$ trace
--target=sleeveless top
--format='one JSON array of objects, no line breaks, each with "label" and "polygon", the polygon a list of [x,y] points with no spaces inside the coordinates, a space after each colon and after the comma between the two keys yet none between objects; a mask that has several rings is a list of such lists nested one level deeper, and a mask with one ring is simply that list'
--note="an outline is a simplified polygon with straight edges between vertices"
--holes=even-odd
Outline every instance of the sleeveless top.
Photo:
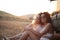
[{"label": "sleeveless top", "polygon": [[[42,26],[39,25],[34,28],[32,29],[39,32],[40,32],[44,30]],[[47,33],[44,35],[43,36],[50,38],[54,35],[51,33]]]}]

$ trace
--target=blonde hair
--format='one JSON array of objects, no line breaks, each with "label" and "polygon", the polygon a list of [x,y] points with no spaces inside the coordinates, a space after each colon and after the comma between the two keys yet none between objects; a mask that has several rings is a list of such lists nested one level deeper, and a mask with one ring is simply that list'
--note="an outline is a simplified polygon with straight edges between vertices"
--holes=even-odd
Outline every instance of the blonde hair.
[{"label": "blonde hair", "polygon": [[[41,13],[37,13],[39,14],[35,14],[35,17],[34,15],[33,19],[37,17],[38,15],[39,17],[38,21],[39,20],[40,20],[39,24],[41,24],[41,20],[40,19]],[[32,25],[35,25],[35,22],[34,24],[35,20],[33,20],[32,23]]]},{"label": "blonde hair", "polygon": [[[36,16],[39,14],[35,14],[33,18],[33,19],[36,18]],[[34,25],[34,20],[32,20],[32,23],[30,24]]]}]

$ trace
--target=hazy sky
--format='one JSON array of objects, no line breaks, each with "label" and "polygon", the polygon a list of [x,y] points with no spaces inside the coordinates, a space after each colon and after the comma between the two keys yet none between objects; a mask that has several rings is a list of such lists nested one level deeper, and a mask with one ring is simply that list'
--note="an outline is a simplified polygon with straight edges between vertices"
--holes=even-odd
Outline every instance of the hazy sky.
[{"label": "hazy sky", "polygon": [[0,0],[0,10],[5,11],[14,15],[19,16],[29,14],[36,13],[34,14],[45,11],[51,12],[56,10],[56,3],[48,1],[49,0]]}]

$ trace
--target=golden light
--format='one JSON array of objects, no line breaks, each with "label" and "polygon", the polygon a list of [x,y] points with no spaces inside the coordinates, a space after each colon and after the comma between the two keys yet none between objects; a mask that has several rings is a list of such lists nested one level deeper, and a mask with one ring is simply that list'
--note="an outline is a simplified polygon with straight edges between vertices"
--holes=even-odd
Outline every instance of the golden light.
[{"label": "golden light", "polygon": [[50,9],[48,11],[50,14],[55,11],[57,11],[57,1],[52,1],[50,4]]},{"label": "golden light", "polygon": [[50,13],[54,11],[56,11],[56,1],[52,2],[51,2],[48,0],[0,0],[0,10],[2,10],[10,13],[17,16],[20,16],[28,14],[37,14],[37,13],[46,11]]}]

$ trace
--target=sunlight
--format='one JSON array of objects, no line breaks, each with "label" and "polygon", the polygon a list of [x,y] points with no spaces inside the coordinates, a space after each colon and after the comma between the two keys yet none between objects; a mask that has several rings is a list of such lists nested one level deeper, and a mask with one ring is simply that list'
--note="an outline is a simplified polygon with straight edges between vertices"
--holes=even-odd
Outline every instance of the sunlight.
[{"label": "sunlight", "polygon": [[53,11],[57,11],[57,1],[52,1],[50,4],[50,6],[48,10],[49,13],[52,13]]},{"label": "sunlight", "polygon": [[28,14],[36,14],[40,12],[48,11],[49,13],[53,13],[51,12],[56,11],[56,2],[51,2],[47,0],[0,0],[0,10],[5,11],[14,15],[19,16],[25,15]]}]

